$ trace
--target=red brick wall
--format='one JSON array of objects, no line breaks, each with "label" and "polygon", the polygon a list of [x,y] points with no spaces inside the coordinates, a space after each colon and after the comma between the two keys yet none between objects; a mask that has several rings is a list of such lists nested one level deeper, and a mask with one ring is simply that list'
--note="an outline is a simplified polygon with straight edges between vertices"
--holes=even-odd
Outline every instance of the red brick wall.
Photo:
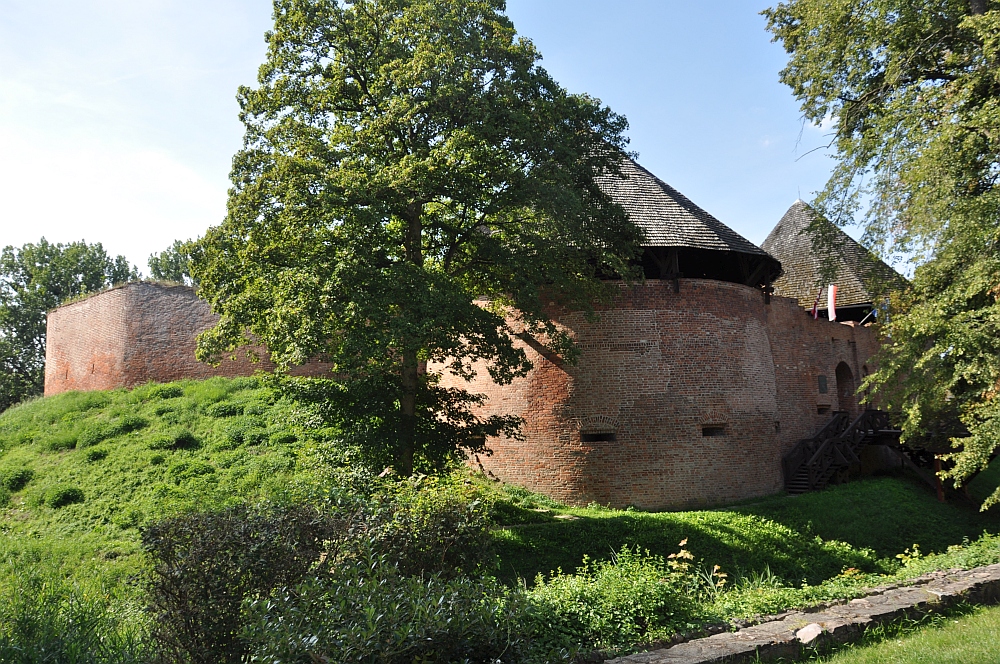
[{"label": "red brick wall", "polygon": [[[782,488],[780,457],[798,440],[815,432],[831,416],[817,414],[819,405],[837,409],[836,365],[844,361],[858,378],[862,363],[876,349],[872,330],[812,319],[794,300],[774,296],[768,306],[759,290],[725,282],[681,279],[679,295],[674,293],[673,281],[653,281],[623,290],[615,301],[601,311],[598,322],[587,322],[581,314],[567,313],[556,317],[559,324],[572,331],[583,354],[576,366],[556,365],[519,341],[536,366],[530,375],[508,386],[496,386],[482,370],[471,386],[457,377],[445,377],[446,385],[463,386],[490,397],[484,412],[521,415],[525,441],[491,439],[492,457],[479,457],[485,467],[499,477],[574,504],[597,503],[660,509],[711,504],[771,494]],[[581,433],[615,433],[615,441],[582,442]],[[817,375],[828,376],[829,394],[819,395]],[[723,427],[722,436],[703,436],[705,426]]]},{"label": "red brick wall", "polygon": [[[213,376],[247,376],[259,370],[273,371],[275,365],[266,359],[254,364],[240,352],[236,361],[226,359],[216,368],[195,360],[195,335],[217,323],[217,317],[191,288],[150,283],[132,283],[53,310],[48,315],[46,357],[45,394],[50,395],[70,390],[95,390],[134,386],[148,382],[166,382],[183,378],[205,378]],[[329,364],[312,363],[292,370],[295,375],[321,375],[329,373]]]}]

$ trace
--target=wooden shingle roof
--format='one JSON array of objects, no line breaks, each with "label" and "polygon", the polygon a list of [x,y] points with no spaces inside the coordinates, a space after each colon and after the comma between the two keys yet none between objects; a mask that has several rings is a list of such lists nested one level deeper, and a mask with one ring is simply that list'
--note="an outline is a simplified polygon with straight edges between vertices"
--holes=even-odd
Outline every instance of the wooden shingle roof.
[{"label": "wooden shingle roof", "polygon": [[765,257],[767,253],[734,231],[647,170],[631,159],[627,157],[622,165],[621,176],[604,176],[599,181],[601,188],[617,203],[624,207],[632,221],[644,230],[646,235],[645,247],[671,247],[733,252]]},{"label": "wooden shingle roof", "polygon": [[[872,305],[885,293],[905,287],[907,281],[892,268],[845,233],[838,227],[819,215],[808,204],[797,200],[788,210],[765,240],[761,247],[781,262],[784,274],[774,282],[775,294],[796,299],[803,308],[811,308],[820,290],[829,283],[836,283],[838,307]],[[835,273],[834,279],[824,278],[824,266]],[[822,299],[821,308],[826,309],[826,302]]]}]

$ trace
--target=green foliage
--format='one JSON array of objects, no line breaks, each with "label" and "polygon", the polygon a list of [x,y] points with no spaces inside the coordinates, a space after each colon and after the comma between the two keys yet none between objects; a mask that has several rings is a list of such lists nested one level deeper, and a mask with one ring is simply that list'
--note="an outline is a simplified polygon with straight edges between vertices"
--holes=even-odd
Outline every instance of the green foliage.
[{"label": "green foliage", "polygon": [[[868,244],[910,255],[916,265],[912,290],[892,300],[876,371],[863,387],[875,389],[880,404],[901,414],[904,441],[939,454],[955,450],[950,475],[959,485],[987,463],[1000,444],[1000,190],[997,186],[1000,161],[1000,9],[992,0],[857,1],[791,0],[766,11],[770,29],[791,57],[782,77],[800,100],[805,118],[814,122],[835,118],[835,147],[839,164],[818,202],[832,220],[848,221],[866,203],[863,223]],[[999,490],[986,501],[984,508],[1000,499]]]},{"label": "green foliage", "polygon": [[34,472],[27,468],[0,468],[0,485],[10,491],[14,492],[19,491],[25,487],[34,478]]},{"label": "green foliage", "polygon": [[471,482],[453,477],[418,477],[390,485],[378,493],[368,518],[367,535],[371,548],[394,563],[403,575],[437,574],[445,578],[464,574],[470,576],[491,571],[494,563],[489,506],[478,487]]},{"label": "green foliage", "polygon": [[0,584],[0,660],[6,664],[144,664],[149,661],[152,653],[145,622],[141,613],[117,587],[98,582],[68,583],[57,575],[42,571],[33,565],[20,567],[18,576],[8,584]]},{"label": "green foliage", "polygon": [[349,560],[326,573],[293,589],[282,589],[270,596],[249,603],[246,638],[254,643],[252,654],[256,661],[305,662],[309,661],[354,662],[369,664],[409,664],[413,662],[456,662],[495,663],[522,662],[526,644],[519,628],[520,598],[490,580],[475,580],[465,577],[445,579],[437,575],[405,576],[387,559],[366,557]]},{"label": "green foliage", "polygon": [[99,421],[93,423],[82,431],[78,437],[77,444],[81,447],[86,447],[145,428],[150,423],[145,418],[134,415],[126,415],[120,418],[110,421]]},{"label": "green foliage", "polygon": [[109,257],[100,243],[89,245],[82,241],[68,244],[51,244],[43,238],[36,244],[27,244],[19,248],[7,246],[0,253],[0,412],[27,398],[41,394],[44,382],[46,313],[69,299],[101,290],[115,284],[137,279],[139,274],[131,267],[123,256]]},{"label": "green foliage", "polygon": [[319,563],[324,544],[339,534],[335,523],[307,507],[257,511],[240,506],[216,512],[196,513],[171,518],[153,525],[143,532],[143,545],[153,562],[149,598],[159,656],[166,662],[218,664],[244,662],[248,644],[241,638],[242,626],[241,608],[245,599],[267,593],[278,586],[296,584]]},{"label": "green foliage", "polygon": [[625,546],[611,560],[595,562],[585,558],[582,567],[572,574],[557,573],[549,579],[539,577],[529,595],[532,607],[532,619],[541,638],[556,647],[615,652],[629,649],[637,644],[666,639],[692,625],[696,619],[699,580],[690,563],[691,553],[683,549],[665,558],[650,555]]},{"label": "green foliage", "polygon": [[[794,498],[777,496],[713,511],[663,513],[568,507],[541,496],[459,471],[438,477],[382,477],[351,461],[351,450],[316,412],[316,403],[289,400],[280,383],[259,379],[212,379],[89,394],[66,394],[22,404],[0,415],[0,480],[26,470],[0,516],[0,594],[13,593],[21,571],[39,564],[72,586],[98,579],[115,590],[112,596],[87,594],[95,608],[116,613],[112,601],[134,608],[145,602],[133,580],[150,574],[139,544],[140,530],[167,517],[269,500],[278,505],[312,504],[322,514],[343,524],[322,548],[330,567],[389,560],[390,566],[356,573],[365,590],[336,586],[323,571],[308,598],[331,613],[274,628],[285,635],[321,628],[332,637],[357,628],[358,617],[340,611],[336,596],[362,602],[375,583],[384,583],[401,608],[394,614],[384,599],[371,600],[371,606],[388,607],[380,619],[357,633],[357,638],[404,638],[405,630],[427,634],[443,654],[460,642],[478,653],[509,641],[508,661],[562,661],[581,648],[604,647],[626,651],[676,630],[696,630],[705,624],[862,595],[866,587],[894,583],[932,570],[1000,563],[1000,541],[981,532],[1000,530],[996,516],[936,502],[933,493],[894,477],[857,482]],[[44,445],[50,436],[119,421],[126,415],[145,418],[147,426],[92,447],[51,454]],[[305,604],[295,604],[296,581],[287,588],[249,592],[255,608],[235,622],[240,633],[265,619],[289,618]],[[227,428],[245,419],[269,434],[256,446],[227,449]],[[683,590],[669,593],[658,583],[684,538],[691,566],[667,586]],[[52,510],[43,501],[53,487],[83,487],[87,500]],[[183,429],[202,443],[198,447],[149,450],[154,442]],[[204,547],[237,541],[244,520],[230,519],[235,535],[222,536],[223,523]],[[241,404],[242,415],[212,417],[206,413],[217,403]],[[261,634],[261,653],[294,646]],[[143,635],[145,628],[131,617],[121,629]],[[505,590],[488,580],[498,563]],[[591,604],[603,608],[591,616],[580,607]],[[99,463],[87,459],[92,452],[108,453]],[[478,591],[482,604],[467,605]],[[429,606],[446,596],[443,609]],[[905,564],[896,555],[910,549]],[[336,654],[336,643],[320,645]]]},{"label": "green foliage", "polygon": [[61,452],[71,450],[77,448],[79,435],[75,430],[67,430],[53,433],[43,438],[42,446],[46,451],[53,452]]},{"label": "green foliage", "polygon": [[108,455],[108,450],[103,448],[94,448],[89,450],[85,453],[85,457],[88,462],[98,462],[104,460]]},{"label": "green foliage", "polygon": [[58,485],[46,489],[41,495],[41,500],[44,505],[56,509],[75,504],[84,502],[85,498],[84,493],[79,487],[71,486]]},{"label": "green foliage", "polygon": [[189,450],[199,448],[199,442],[193,433],[185,427],[177,426],[169,428],[152,439],[148,445],[149,449],[158,450]]},{"label": "green foliage", "polygon": [[[228,217],[199,242],[200,256],[191,264],[202,294],[222,316],[219,326],[200,337],[200,358],[216,358],[245,344],[249,335],[266,346],[280,366],[299,364],[317,355],[329,359],[347,383],[341,422],[362,445],[382,446],[402,476],[412,473],[414,454],[436,461],[450,456],[456,448],[479,449],[484,435],[515,432],[517,422],[509,418],[479,419],[474,410],[480,399],[464,390],[440,388],[435,378],[446,368],[469,377],[477,360],[502,384],[529,370],[527,355],[513,343],[513,333],[533,334],[556,351],[571,351],[571,340],[550,321],[545,308],[551,301],[589,310],[594,297],[607,290],[597,275],[634,273],[627,265],[637,252],[642,233],[598,186],[598,177],[616,175],[623,157],[625,120],[590,97],[569,95],[538,64],[540,56],[529,41],[518,38],[500,0],[401,0],[396,2],[276,0],[267,61],[260,69],[257,88],[240,88],[239,97],[246,131],[243,149],[235,156]],[[438,430],[422,439],[420,428]]]},{"label": "green foliage", "polygon": [[197,251],[197,244],[189,240],[184,242],[178,240],[165,250],[157,254],[151,254],[148,260],[148,265],[152,278],[157,280],[196,285],[197,281],[191,276],[190,267],[193,252]]}]

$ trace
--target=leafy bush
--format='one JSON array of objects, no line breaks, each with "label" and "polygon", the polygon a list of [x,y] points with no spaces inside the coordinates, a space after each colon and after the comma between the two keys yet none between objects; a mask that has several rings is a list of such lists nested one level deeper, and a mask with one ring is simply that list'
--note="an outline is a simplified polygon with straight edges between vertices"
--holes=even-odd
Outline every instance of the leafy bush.
[{"label": "leafy bush", "polygon": [[224,418],[242,415],[244,411],[244,405],[228,401],[222,401],[210,405],[205,410],[206,415],[216,418]]},{"label": "leafy bush", "polygon": [[286,445],[294,443],[299,439],[296,434],[286,431],[279,431],[269,435],[269,442],[273,445]]},{"label": "leafy bush", "polygon": [[244,444],[251,445],[257,445],[267,440],[267,433],[264,427],[264,423],[259,417],[251,416],[240,416],[232,421],[232,422],[225,430],[225,439],[231,447],[236,447]]},{"label": "leafy bush", "polygon": [[491,534],[490,507],[479,488],[458,477],[421,477],[388,485],[387,494],[380,496],[370,520],[368,535],[375,550],[397,563],[403,575],[438,573],[444,575],[474,574],[495,563]]},{"label": "leafy bush", "polygon": [[507,590],[490,580],[473,580],[463,576],[447,580],[436,574],[425,577],[404,576],[396,565],[367,555],[331,567],[330,572],[290,589],[284,587],[269,597],[248,602],[245,638],[252,643],[253,661],[276,662],[355,662],[361,664],[410,664],[414,662],[469,662],[494,663],[523,661],[528,646],[517,623],[523,613],[523,596]]},{"label": "leafy bush", "polygon": [[[665,559],[625,547],[610,561],[591,562],[587,560],[575,574],[558,573],[548,580],[539,577],[529,595],[532,608],[530,622],[538,638],[555,647],[617,652],[641,644],[667,638],[697,620],[699,594],[705,585],[691,566],[692,555],[683,549]],[[711,583],[721,585],[719,578]]]},{"label": "leafy bush", "polygon": [[24,488],[34,477],[34,472],[26,468],[16,468],[14,469],[0,469],[0,485],[10,491],[15,492]]},{"label": "leafy bush", "polygon": [[163,400],[183,397],[184,391],[182,387],[178,385],[166,384],[158,384],[148,391],[148,397],[150,400],[155,399],[159,399]]},{"label": "leafy bush", "polygon": [[108,450],[103,448],[94,448],[87,451],[85,457],[88,462],[97,462],[105,459],[108,455]]},{"label": "leafy bush", "polygon": [[127,415],[116,420],[110,421],[96,422],[82,432],[77,439],[77,444],[81,447],[88,447],[109,439],[139,430],[148,426],[148,421],[140,416],[132,415]]},{"label": "leafy bush", "polygon": [[73,486],[56,486],[46,489],[42,495],[42,500],[43,504],[51,508],[58,509],[73,504],[84,502],[85,498],[84,493],[80,488]]},{"label": "leafy bush", "polygon": [[149,449],[158,450],[193,449],[199,448],[199,442],[193,433],[188,429],[181,427],[174,427],[153,438],[148,445]]},{"label": "leafy bush", "polygon": [[44,439],[41,446],[47,451],[54,452],[58,452],[70,450],[76,448],[78,441],[78,435],[73,431],[65,431],[61,432],[57,432]]},{"label": "leafy bush", "polygon": [[179,461],[171,465],[167,473],[175,483],[179,483],[187,479],[212,474],[216,472],[215,467],[207,462],[195,460],[191,461]]},{"label": "leafy bush", "polygon": [[294,585],[319,564],[325,541],[335,540],[344,529],[336,521],[322,517],[313,509],[301,507],[257,511],[241,505],[217,512],[187,514],[159,522],[143,532],[143,545],[153,561],[152,579],[148,589],[150,608],[156,626],[154,632],[163,659],[168,662],[216,664],[242,662],[248,645],[240,636],[243,631],[241,607],[245,599],[265,594],[282,585]]}]

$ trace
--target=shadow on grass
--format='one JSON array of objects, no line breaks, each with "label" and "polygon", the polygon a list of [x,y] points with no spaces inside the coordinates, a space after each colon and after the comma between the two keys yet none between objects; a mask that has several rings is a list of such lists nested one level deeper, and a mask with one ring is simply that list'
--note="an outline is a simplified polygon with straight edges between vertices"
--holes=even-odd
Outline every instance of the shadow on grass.
[{"label": "shadow on grass", "polygon": [[687,539],[686,549],[707,566],[718,564],[732,577],[768,570],[789,584],[818,583],[852,567],[865,572],[892,572],[896,567],[895,555],[917,543],[923,552],[942,551],[966,538],[975,539],[984,531],[1000,531],[1000,518],[993,514],[982,514],[965,506],[940,503],[921,486],[901,478],[877,478],[834,487],[827,491],[795,497],[774,496],[755,503],[710,511],[652,513],[592,510],[578,511],[576,520],[521,525],[496,532],[495,538],[501,563],[500,576],[506,583],[521,578],[531,581],[538,573],[547,574],[559,568],[567,572],[575,570],[586,555],[593,559],[606,559],[625,545],[642,548],[662,557],[677,551],[680,540]]}]

